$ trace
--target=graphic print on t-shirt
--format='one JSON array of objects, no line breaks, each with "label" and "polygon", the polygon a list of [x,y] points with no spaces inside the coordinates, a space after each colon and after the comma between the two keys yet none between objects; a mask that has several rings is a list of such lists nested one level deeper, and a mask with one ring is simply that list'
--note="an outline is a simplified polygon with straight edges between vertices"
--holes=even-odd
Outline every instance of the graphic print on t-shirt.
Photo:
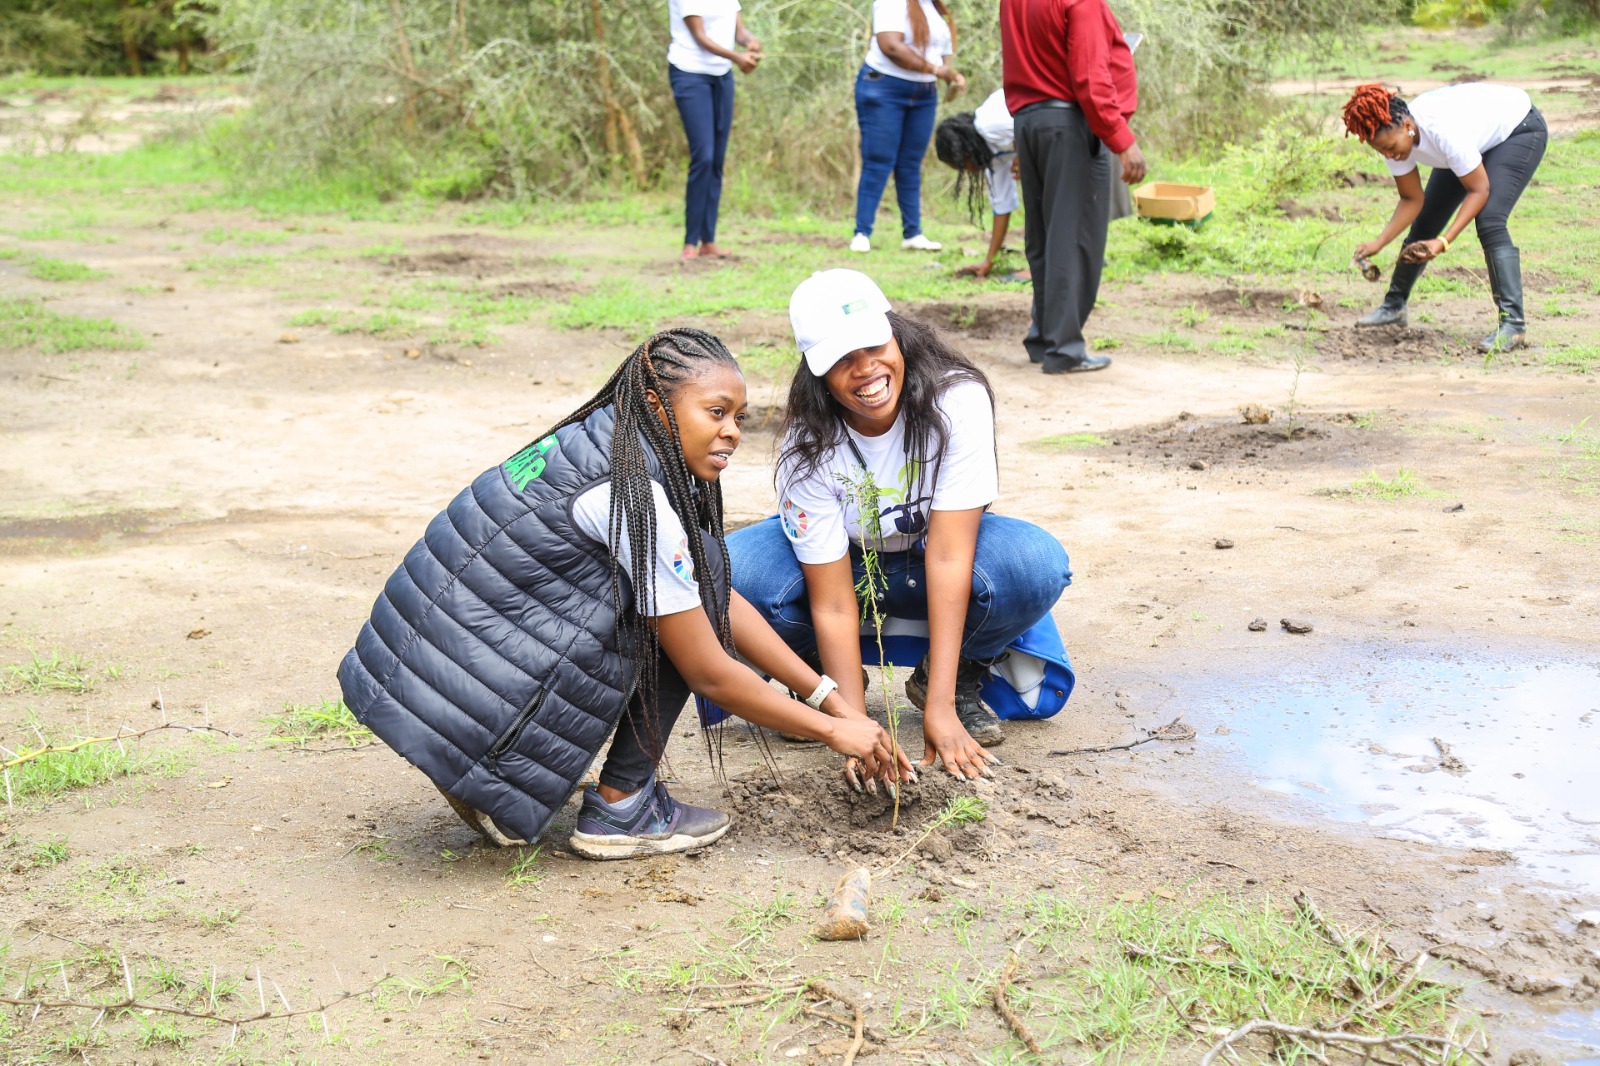
[{"label": "graphic print on t-shirt", "polygon": [[675,573],[686,582],[694,582],[694,571],[692,559],[690,555],[686,537],[681,537],[672,557],[672,566]]},{"label": "graphic print on t-shirt", "polygon": [[[927,506],[932,497],[931,490],[923,493],[920,475],[923,464],[916,460],[908,460],[897,475],[898,487],[892,488],[878,487],[879,533],[918,536],[927,530]],[[870,478],[870,472],[862,469],[862,474]],[[921,493],[912,498],[913,490]]]},{"label": "graphic print on t-shirt", "polygon": [[780,510],[782,523],[786,534],[792,541],[802,539],[809,524],[809,520],[806,512],[798,507],[793,500],[785,498]]}]

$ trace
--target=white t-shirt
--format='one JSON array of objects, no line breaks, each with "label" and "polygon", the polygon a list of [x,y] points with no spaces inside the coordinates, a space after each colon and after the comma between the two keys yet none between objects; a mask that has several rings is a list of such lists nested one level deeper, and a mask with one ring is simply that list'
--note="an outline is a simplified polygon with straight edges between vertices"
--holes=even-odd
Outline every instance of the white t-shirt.
[{"label": "white t-shirt", "polygon": [[[884,74],[912,81],[929,82],[936,80],[933,74],[909,70],[896,64],[884,54],[878,43],[876,34],[884,32],[898,32],[903,34],[906,45],[911,48],[915,47],[908,5],[909,0],[873,0],[873,35],[865,61],[867,67]],[[944,56],[953,54],[954,48],[950,27],[930,0],[917,0],[927,20],[929,29],[928,45],[922,50],[923,57],[935,67],[942,62]]]},{"label": "white t-shirt", "polygon": [[[636,608],[641,615],[662,616],[699,608],[702,604],[686,533],[660,484],[652,482],[656,529],[655,587],[660,609],[651,610],[650,589],[635,589]],[[572,515],[577,529],[609,550],[609,531],[612,484],[608,481],[584,491],[573,502]],[[630,540],[624,525],[619,559],[625,572],[631,555]]]},{"label": "white t-shirt", "polygon": [[997,89],[974,111],[975,128],[995,154],[988,169],[987,180],[993,213],[997,215],[1008,215],[1017,209],[1019,201],[1017,183],[1012,171],[1012,163],[1015,157],[1014,132],[1014,121],[1006,105],[1004,89]]},{"label": "white t-shirt", "polygon": [[[931,469],[919,484],[907,461],[903,412],[886,434],[867,438],[846,427],[845,431],[861,453],[879,493],[879,523],[883,538],[877,550],[891,552],[906,551],[925,535],[930,510],[953,511],[984,507],[994,502],[998,494],[993,408],[987,390],[977,382],[961,382],[947,389],[936,402],[950,429],[946,446],[937,466],[937,482]],[[799,562],[810,564],[830,563],[845,556],[851,543],[864,544],[858,501],[839,476],[859,481],[861,465],[848,443],[840,442],[826,455],[816,471],[802,482],[795,482],[780,468],[780,521]]]},{"label": "white t-shirt", "polygon": [[1481,164],[1483,153],[1503,143],[1527,116],[1532,106],[1530,95],[1521,88],[1483,83],[1470,83],[1443,87],[1418,95],[1408,106],[1418,130],[1418,139],[1409,157],[1402,161],[1385,160],[1392,175],[1398,176],[1413,172],[1420,163],[1436,168],[1448,167],[1458,178],[1472,172]]},{"label": "white t-shirt", "polygon": [[671,40],[667,56],[669,63],[681,71],[721,76],[733,68],[730,60],[705,51],[691,34],[684,21],[688,16],[701,16],[707,36],[714,42],[729,51],[734,49],[740,3],[736,0],[668,0]]}]

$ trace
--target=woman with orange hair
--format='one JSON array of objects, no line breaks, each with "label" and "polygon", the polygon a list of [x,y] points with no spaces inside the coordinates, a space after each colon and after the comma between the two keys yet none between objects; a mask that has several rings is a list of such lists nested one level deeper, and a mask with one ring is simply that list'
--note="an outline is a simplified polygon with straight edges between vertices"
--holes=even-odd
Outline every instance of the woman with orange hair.
[{"label": "woman with orange hair", "polygon": [[[1413,286],[1428,262],[1448,252],[1469,223],[1475,222],[1498,312],[1498,328],[1479,343],[1482,351],[1495,352],[1525,345],[1526,328],[1519,253],[1507,229],[1508,217],[1543,157],[1548,139],[1546,123],[1524,89],[1481,83],[1446,86],[1419,95],[1409,104],[1377,83],[1359,86],[1342,109],[1346,129],[1385,157],[1401,198],[1388,224],[1376,239],[1357,246],[1357,258],[1374,256],[1409,226],[1410,230],[1381,307],[1357,321],[1358,326],[1406,325],[1406,304]],[[1418,163],[1432,167],[1426,190],[1418,174]]]}]

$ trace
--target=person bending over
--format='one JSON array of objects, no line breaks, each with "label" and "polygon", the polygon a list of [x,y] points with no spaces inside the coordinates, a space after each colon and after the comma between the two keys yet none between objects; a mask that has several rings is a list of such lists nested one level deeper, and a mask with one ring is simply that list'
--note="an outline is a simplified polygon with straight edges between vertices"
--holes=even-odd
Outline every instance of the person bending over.
[{"label": "person bending over", "polygon": [[[612,859],[697,849],[717,841],[730,827],[728,815],[674,800],[655,774],[667,740],[691,691],[752,722],[813,738],[864,762],[867,775],[888,781],[909,778],[909,761],[895,767],[888,736],[828,680],[806,665],[728,583],[719,479],[739,444],[746,407],[746,386],[733,357],[718,339],[699,330],[677,329],[656,334],[627,357],[596,396],[511,458],[481,474],[438,515],[389,580],[338,672],[344,699],[357,718],[427,775],[466,822],[498,845],[535,841],[573,792],[609,735],[613,740],[596,785],[585,790],[571,847],[588,858]],[[782,696],[734,654],[810,698],[802,702]]]},{"label": "person bending over", "polygon": [[[1478,344],[1487,353],[1526,345],[1526,324],[1519,250],[1512,242],[1507,219],[1543,158],[1549,137],[1545,120],[1523,89],[1484,83],[1445,86],[1419,95],[1410,104],[1378,84],[1359,85],[1342,109],[1346,130],[1384,156],[1400,197],[1391,218],[1377,238],[1356,246],[1356,258],[1370,258],[1411,227],[1382,305],[1356,322],[1361,327],[1406,325],[1409,293],[1429,262],[1447,253],[1469,224],[1475,222],[1498,315],[1497,327]],[[1419,175],[1419,163],[1432,167],[1425,189]]]}]

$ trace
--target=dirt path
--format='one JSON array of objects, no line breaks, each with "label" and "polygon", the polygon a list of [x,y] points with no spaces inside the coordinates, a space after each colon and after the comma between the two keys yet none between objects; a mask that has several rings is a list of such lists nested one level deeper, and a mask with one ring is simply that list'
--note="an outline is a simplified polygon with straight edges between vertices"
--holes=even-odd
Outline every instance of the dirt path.
[{"label": "dirt path", "polygon": [[[399,973],[407,990],[330,1011],[331,1045],[314,1019],[244,1030],[248,1057],[304,1053],[333,1062],[839,1060],[831,1027],[665,1013],[660,974],[739,941],[751,922],[798,971],[839,973],[887,1027],[897,998],[932,998],[919,981],[968,959],[1002,960],[1019,901],[1039,891],[1113,898],[1275,897],[1306,887],[1344,923],[1384,926],[1402,951],[1431,948],[1474,981],[1501,1050],[1540,1040],[1542,1009],[1592,1007],[1600,934],[1571,917],[1596,903],[1579,890],[1533,885],[1504,854],[1431,847],[1300,817],[1215,754],[1215,710],[1178,692],[1146,698],[1150,681],[1196,671],[1218,674],[1383,646],[1525,647],[1592,658],[1600,604],[1594,573],[1600,471],[1557,438],[1600,419],[1595,378],[1502,366],[1486,373],[1462,343],[1487,323],[1482,298],[1429,297],[1434,326],[1403,337],[1360,337],[1332,290],[1328,332],[1304,343],[1290,330],[1241,358],[1157,348],[1139,338],[1190,304],[1212,309],[1198,338],[1282,324],[1282,293],[1251,301],[1210,281],[1164,276],[1110,290],[1097,329],[1125,340],[1109,373],[1044,380],[1019,355],[1024,296],[995,293],[971,309],[922,307],[925,316],[966,321],[962,343],[990,375],[998,397],[1004,511],[1047,525],[1070,550],[1077,579],[1055,612],[1081,681],[1068,710],[1052,722],[1013,724],[985,825],[899,872],[888,890],[924,917],[904,940],[917,968],[883,969],[879,943],[825,946],[802,936],[820,891],[875,846],[860,834],[835,833],[759,787],[740,793],[737,831],[705,856],[612,867],[574,860],[554,832],[521,885],[511,857],[479,848],[424,780],[381,746],[316,754],[269,743],[268,715],[337,696],[333,672],[386,576],[435,511],[465,482],[577,404],[626,348],[615,334],[508,327],[497,349],[408,352],[413,343],[289,326],[291,300],[248,282],[208,286],[168,246],[217,220],[182,218],[51,251],[109,272],[64,294],[0,259],[0,285],[75,314],[113,317],[151,338],[142,352],[0,356],[6,395],[0,462],[0,659],[14,664],[53,650],[92,659],[98,684],[86,693],[13,691],[0,697],[0,743],[27,744],[29,716],[62,733],[172,720],[227,729],[232,738],[150,741],[177,765],[5,814],[4,931],[16,959],[59,960],[72,943],[118,946],[147,972],[156,960],[251,981],[235,1002],[254,1010],[257,966],[296,1007]],[[770,512],[769,435],[756,431],[726,479],[735,520]],[[1181,712],[1201,731],[1193,742],[1065,761],[1045,752],[1124,740]],[[698,739],[685,732],[669,752],[677,789],[692,802],[723,803]],[[963,1027],[935,1027],[937,1053],[963,1062],[1006,1037],[980,1001]],[[317,241],[350,249],[339,271],[375,272],[358,247],[430,232],[369,225]],[[1340,493],[1364,474],[1406,469],[1431,493],[1392,500]],[[780,746],[777,760],[800,801],[833,761],[823,752]],[[731,776],[758,769],[757,746],[731,731],[725,746]],[[54,866],[24,862],[28,847],[65,839],[71,857]],[[185,1056],[227,1053],[225,1029],[196,1036]],[[1568,294],[1579,324],[1600,325],[1600,300]],[[802,922],[761,924],[758,912],[783,898]],[[749,317],[728,332],[765,337],[782,324]],[[527,284],[570,284],[570,273],[532,266]],[[1314,621],[1305,638],[1275,631],[1280,614]],[[1242,426],[1243,404],[1276,409],[1267,426]],[[752,398],[775,403],[776,382],[756,381]],[[1272,619],[1274,633],[1247,631],[1257,614]],[[1091,434],[1103,447],[1049,440]]]}]

